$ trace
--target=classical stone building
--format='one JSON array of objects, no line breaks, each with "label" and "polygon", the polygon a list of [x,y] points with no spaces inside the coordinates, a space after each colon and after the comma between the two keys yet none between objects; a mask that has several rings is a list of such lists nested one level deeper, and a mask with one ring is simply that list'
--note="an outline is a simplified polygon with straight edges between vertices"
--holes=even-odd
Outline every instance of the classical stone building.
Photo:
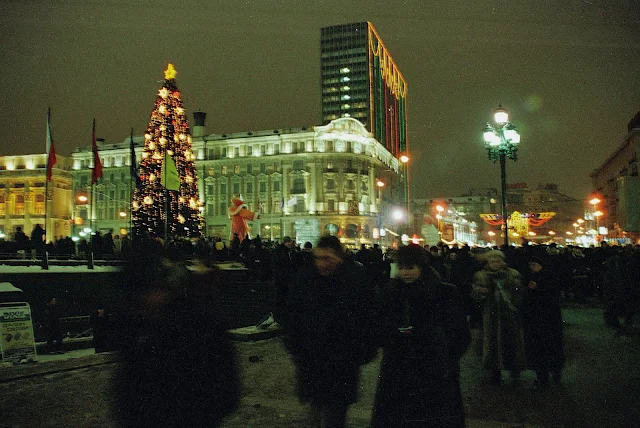
[{"label": "classical stone building", "polygon": [[71,218],[72,208],[71,203],[72,185],[71,158],[58,155],[56,163],[52,171],[52,178],[47,187],[46,176],[47,154],[31,154],[29,155],[0,156],[0,232],[7,239],[12,239],[18,226],[29,236],[36,224],[40,224],[46,231],[46,240],[50,241],[61,236],[69,236],[71,232]]},{"label": "classical stone building", "polygon": [[591,177],[594,190],[601,200],[601,204],[596,208],[604,214],[599,220],[600,226],[606,227],[607,233],[606,238],[637,243],[640,239],[640,177],[638,171],[638,157],[640,146],[640,111],[628,123],[627,129],[628,133],[622,143],[605,161],[602,165],[592,172]]},{"label": "classical stone building", "polygon": [[[287,234],[300,242],[315,241],[323,234],[337,234],[346,245],[372,244],[380,241],[378,230],[396,228],[389,217],[389,210],[396,202],[376,185],[377,181],[400,182],[400,162],[354,118],[337,119],[326,125],[306,128],[279,129],[228,134],[206,134],[203,112],[196,112],[191,148],[196,157],[200,197],[204,207],[205,235],[229,239],[230,226],[227,210],[233,195],[240,194],[252,210],[260,213],[260,219],[251,223],[252,235],[260,234],[264,239],[278,240]],[[74,216],[77,224],[93,224],[92,229],[104,232],[111,229],[116,233],[125,234],[129,231],[130,196],[133,184],[130,175],[130,147],[128,138],[120,144],[98,146],[103,166],[103,178],[93,188],[94,205],[84,197],[91,197],[90,174],[92,166],[92,155],[90,147],[77,149],[73,152]],[[143,139],[136,136],[134,142],[138,158]]]}]

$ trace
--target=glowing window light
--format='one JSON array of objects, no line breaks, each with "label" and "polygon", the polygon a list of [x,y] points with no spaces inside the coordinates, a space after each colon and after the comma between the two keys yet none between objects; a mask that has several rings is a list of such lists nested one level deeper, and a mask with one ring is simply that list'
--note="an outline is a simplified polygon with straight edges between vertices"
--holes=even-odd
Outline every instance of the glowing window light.
[{"label": "glowing window light", "polygon": [[349,73],[350,71],[350,69],[346,67],[343,68],[339,70],[341,71],[339,72],[344,73]]},{"label": "glowing window light", "polygon": [[342,82],[346,82],[350,81],[350,78],[348,76],[344,76],[344,78],[343,76],[341,80]]},{"label": "glowing window light", "polygon": [[344,86],[340,89],[343,91],[349,91],[350,89],[350,87],[348,86]]}]

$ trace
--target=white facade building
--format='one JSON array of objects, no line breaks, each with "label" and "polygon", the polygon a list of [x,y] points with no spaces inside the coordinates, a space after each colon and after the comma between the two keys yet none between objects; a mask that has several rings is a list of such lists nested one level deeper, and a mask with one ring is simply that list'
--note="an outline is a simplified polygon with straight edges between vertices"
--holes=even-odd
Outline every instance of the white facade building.
[{"label": "white facade building", "polygon": [[[401,172],[399,160],[374,139],[360,122],[352,118],[340,118],[324,126],[226,134],[206,134],[202,121],[193,128],[192,150],[196,157],[200,197],[204,205],[205,235],[229,239],[230,225],[227,210],[233,195],[240,194],[251,210],[261,213],[260,219],[250,223],[252,237],[258,234],[264,239],[278,240],[287,234],[299,242],[316,241],[323,234],[337,234],[346,245],[381,243],[376,230],[396,227],[388,220],[387,211],[395,202],[375,184],[380,179],[389,182],[401,182],[397,177]],[[128,138],[120,144],[99,146],[99,151],[103,164],[103,179],[94,188],[93,229],[103,231],[113,229],[115,234],[128,232],[132,181],[129,173],[130,147]],[[80,204],[77,197],[90,191],[91,148],[81,148],[73,152],[74,173],[75,217],[90,217],[87,202]],[[139,162],[143,138],[134,137]]]}]

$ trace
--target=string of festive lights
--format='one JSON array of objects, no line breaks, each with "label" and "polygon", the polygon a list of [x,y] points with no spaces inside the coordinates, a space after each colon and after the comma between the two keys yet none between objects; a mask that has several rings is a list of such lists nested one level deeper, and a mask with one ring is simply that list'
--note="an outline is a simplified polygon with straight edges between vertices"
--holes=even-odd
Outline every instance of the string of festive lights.
[{"label": "string of festive lights", "polygon": [[[148,233],[155,237],[173,236],[196,237],[200,235],[202,228],[202,204],[198,195],[196,170],[194,164],[195,156],[192,151],[192,144],[188,122],[175,78],[177,73],[173,65],[169,64],[164,73],[164,82],[158,94],[145,135],[145,144],[140,165],[141,186],[134,191],[132,206],[132,220],[135,234]],[[168,162],[173,161],[178,174],[178,183],[172,183],[170,177],[163,177],[163,165],[166,153]],[[165,232],[165,219],[168,228]]]}]

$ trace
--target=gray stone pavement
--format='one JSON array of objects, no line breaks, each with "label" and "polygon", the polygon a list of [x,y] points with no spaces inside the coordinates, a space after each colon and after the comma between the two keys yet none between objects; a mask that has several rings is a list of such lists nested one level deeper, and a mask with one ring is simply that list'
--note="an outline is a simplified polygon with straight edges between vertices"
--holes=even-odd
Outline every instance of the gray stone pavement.
[{"label": "gray stone pavement", "polygon": [[[638,363],[640,335],[617,336],[603,325],[601,310],[593,308],[572,308],[565,310],[567,361],[563,386],[541,390],[534,388],[532,373],[526,371],[520,385],[511,385],[507,379],[499,386],[489,385],[481,369],[477,352],[471,348],[462,361],[462,383],[469,428],[510,427],[609,427],[623,428],[640,426],[640,370]],[[95,355],[89,348],[52,356],[43,355],[38,363],[0,369],[0,427],[116,427],[111,411],[112,398],[110,388],[118,363],[118,353]],[[276,427],[281,428],[305,427],[305,410],[294,397],[294,369],[279,337],[255,342],[236,342],[243,379],[243,398],[241,408],[224,422],[224,428]],[[368,426],[379,366],[379,358],[363,368],[359,402],[352,407],[349,414],[349,427],[360,428]]]}]

